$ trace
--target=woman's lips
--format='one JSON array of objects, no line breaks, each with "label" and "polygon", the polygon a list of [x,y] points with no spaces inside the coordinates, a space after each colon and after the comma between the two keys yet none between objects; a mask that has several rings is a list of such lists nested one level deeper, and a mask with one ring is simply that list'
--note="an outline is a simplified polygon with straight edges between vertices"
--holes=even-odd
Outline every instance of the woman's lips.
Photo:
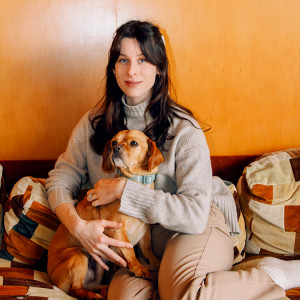
[{"label": "woman's lips", "polygon": [[141,83],[141,81],[125,81],[125,84],[129,87],[135,87]]}]

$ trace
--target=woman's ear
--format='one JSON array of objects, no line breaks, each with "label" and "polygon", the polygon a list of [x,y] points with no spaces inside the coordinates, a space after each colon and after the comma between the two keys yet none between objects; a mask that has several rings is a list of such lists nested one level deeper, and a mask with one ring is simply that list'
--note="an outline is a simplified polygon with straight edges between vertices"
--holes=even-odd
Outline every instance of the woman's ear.
[{"label": "woman's ear", "polygon": [[159,166],[159,164],[163,162],[164,160],[163,156],[161,152],[156,145],[156,143],[150,139],[148,139],[148,153],[149,157],[148,166],[148,170],[151,171],[155,168]]},{"label": "woman's ear", "polygon": [[111,141],[109,140],[105,145],[102,155],[102,168],[104,172],[109,173],[113,172],[115,170],[115,166],[112,163],[111,159],[111,155],[110,155],[112,150],[111,147]]}]

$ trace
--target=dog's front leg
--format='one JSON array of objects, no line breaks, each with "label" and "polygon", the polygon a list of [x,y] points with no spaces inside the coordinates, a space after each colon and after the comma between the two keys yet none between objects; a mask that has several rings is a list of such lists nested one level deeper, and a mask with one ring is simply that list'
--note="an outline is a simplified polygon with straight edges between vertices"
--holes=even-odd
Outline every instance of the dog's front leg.
[{"label": "dog's front leg", "polygon": [[158,259],[154,254],[152,250],[151,235],[151,228],[148,228],[150,229],[146,231],[142,239],[139,241],[138,246],[142,253],[145,259],[148,259],[150,265],[150,269],[156,271],[158,270],[160,265],[160,261]]},{"label": "dog's front leg", "polygon": [[127,262],[129,270],[137,277],[139,277],[152,280],[152,275],[148,270],[147,268],[142,265],[136,257],[133,249],[128,249],[122,248],[120,250],[124,256]]},{"label": "dog's front leg", "polygon": [[[130,248],[115,248],[116,252],[126,260],[129,270],[137,277],[139,277],[147,279],[152,279],[152,276],[148,269],[141,264],[136,257],[135,252],[133,248],[129,249]],[[111,237],[115,239],[118,239],[130,243],[130,241],[127,236],[125,227],[123,227],[117,230],[111,229],[107,230],[106,234]]]}]

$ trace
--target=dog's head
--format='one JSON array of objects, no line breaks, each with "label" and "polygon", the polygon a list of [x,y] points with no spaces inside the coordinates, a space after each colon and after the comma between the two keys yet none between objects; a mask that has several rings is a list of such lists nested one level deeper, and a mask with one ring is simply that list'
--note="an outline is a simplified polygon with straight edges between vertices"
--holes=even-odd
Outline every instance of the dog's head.
[{"label": "dog's head", "polygon": [[120,168],[124,174],[128,176],[133,175],[140,175],[153,174],[157,172],[158,165],[164,161],[163,157],[155,142],[148,138],[143,132],[134,130],[125,130],[119,132],[116,136],[106,143],[103,153],[103,160],[102,165],[103,171],[110,173],[115,170],[115,167]]}]

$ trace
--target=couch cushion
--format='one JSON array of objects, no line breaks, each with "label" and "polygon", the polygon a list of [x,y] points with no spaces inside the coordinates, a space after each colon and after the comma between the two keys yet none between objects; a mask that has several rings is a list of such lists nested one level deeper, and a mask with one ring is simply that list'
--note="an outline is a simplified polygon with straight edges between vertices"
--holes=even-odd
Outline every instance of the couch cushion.
[{"label": "couch cushion", "polygon": [[289,150],[267,153],[260,157],[245,168],[237,186],[240,200],[247,228],[247,233],[246,252],[256,254],[266,254],[270,253],[285,254],[300,254],[300,149],[289,149]]},{"label": "couch cushion", "polygon": [[76,298],[71,297],[56,287],[52,285],[48,276],[47,273],[42,272],[35,270],[24,264],[12,261],[8,261],[4,259],[0,259],[0,298],[11,299],[26,299],[33,298],[46,300],[47,299],[69,299],[71,300]]},{"label": "couch cushion", "polygon": [[5,230],[3,238],[3,242],[0,253],[0,257],[10,260],[18,261],[33,265],[38,268],[45,269],[47,261],[47,252],[50,241],[56,230],[59,224],[59,220],[49,207],[45,187],[45,179],[39,179],[31,177],[24,177],[16,183],[12,190],[4,209],[4,220]]}]

